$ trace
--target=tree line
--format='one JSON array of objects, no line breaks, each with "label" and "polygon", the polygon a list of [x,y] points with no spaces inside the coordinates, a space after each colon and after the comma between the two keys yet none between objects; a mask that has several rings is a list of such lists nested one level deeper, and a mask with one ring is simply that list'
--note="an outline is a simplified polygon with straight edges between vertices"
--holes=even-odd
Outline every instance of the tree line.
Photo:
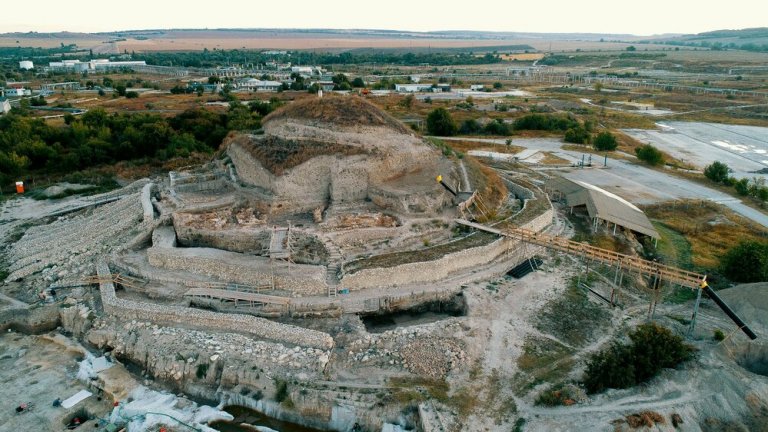
[{"label": "tree line", "polygon": [[67,114],[63,125],[55,125],[40,119],[28,116],[16,109],[0,118],[0,184],[6,185],[37,172],[66,173],[120,161],[148,159],[161,161],[176,157],[185,157],[195,152],[211,152],[217,148],[230,130],[251,130],[260,128],[260,118],[280,104],[277,100],[268,103],[254,102],[247,106],[234,100],[226,112],[216,112],[204,109],[191,109],[170,117],[147,113],[108,113],[102,109],[95,109],[77,117]]}]

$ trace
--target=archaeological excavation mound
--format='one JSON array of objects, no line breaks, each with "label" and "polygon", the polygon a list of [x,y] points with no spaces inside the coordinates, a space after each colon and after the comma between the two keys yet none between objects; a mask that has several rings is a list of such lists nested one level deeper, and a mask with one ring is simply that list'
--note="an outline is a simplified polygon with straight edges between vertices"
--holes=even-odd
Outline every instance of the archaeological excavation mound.
[{"label": "archaeological excavation mound", "polygon": [[267,116],[263,122],[264,134],[239,134],[228,140],[225,145],[241,182],[264,193],[273,213],[304,212],[337,204],[368,201],[385,210],[401,213],[434,213],[451,203],[451,199],[433,179],[441,172],[452,172],[454,165],[435,149],[387,113],[358,97],[325,97],[295,102]]}]

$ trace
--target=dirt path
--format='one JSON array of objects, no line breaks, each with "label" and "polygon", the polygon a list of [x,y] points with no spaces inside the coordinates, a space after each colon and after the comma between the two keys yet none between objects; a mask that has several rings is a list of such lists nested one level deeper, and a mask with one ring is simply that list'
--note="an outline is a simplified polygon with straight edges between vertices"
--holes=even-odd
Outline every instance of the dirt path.
[{"label": "dirt path", "polygon": [[459,161],[459,167],[461,172],[463,181],[463,186],[462,184],[463,191],[471,191],[472,189],[471,185],[466,168],[463,161]]}]

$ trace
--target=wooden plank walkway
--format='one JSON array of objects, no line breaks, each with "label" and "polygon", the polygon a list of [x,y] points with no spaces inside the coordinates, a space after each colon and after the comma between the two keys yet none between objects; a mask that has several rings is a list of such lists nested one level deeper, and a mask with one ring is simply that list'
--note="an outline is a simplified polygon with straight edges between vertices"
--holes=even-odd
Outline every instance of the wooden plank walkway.
[{"label": "wooden plank walkway", "polygon": [[670,283],[692,288],[699,288],[705,276],[700,274],[617,252],[592,246],[588,244],[572,241],[568,239],[549,235],[520,228],[509,228],[502,230],[489,227],[462,219],[455,219],[456,223],[494,234],[519,240],[528,243],[593,260],[612,266],[616,266],[621,270],[638,273],[649,276],[655,276]]},{"label": "wooden plank walkway", "polygon": [[227,301],[242,301],[254,303],[289,305],[292,299],[285,297],[275,296],[246,292],[216,289],[206,288],[191,288],[183,296],[205,297]]}]

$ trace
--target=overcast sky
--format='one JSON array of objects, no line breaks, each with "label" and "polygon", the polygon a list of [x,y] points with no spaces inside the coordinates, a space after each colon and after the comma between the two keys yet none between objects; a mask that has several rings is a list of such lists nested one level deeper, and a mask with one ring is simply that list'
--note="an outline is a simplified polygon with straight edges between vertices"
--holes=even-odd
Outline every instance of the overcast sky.
[{"label": "overcast sky", "polygon": [[377,1],[232,0],[224,1],[136,0],[117,2],[98,0],[23,0],[0,15],[0,32],[55,31],[74,31],[91,32],[135,29],[180,28],[328,28],[388,29],[422,31],[447,30],[475,30],[529,32],[629,33],[640,35],[668,33],[695,33],[712,30],[768,26],[767,3],[763,0],[733,0],[715,5],[697,0],[647,0],[643,1],[599,0],[533,0],[413,1],[399,0]]}]

